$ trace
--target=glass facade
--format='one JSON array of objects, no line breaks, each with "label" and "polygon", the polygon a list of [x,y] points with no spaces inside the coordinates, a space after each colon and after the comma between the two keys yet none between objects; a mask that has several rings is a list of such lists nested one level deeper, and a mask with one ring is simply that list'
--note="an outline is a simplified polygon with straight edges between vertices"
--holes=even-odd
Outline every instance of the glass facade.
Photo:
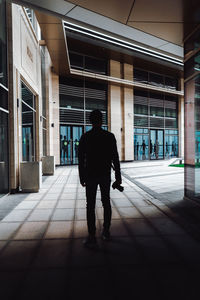
[{"label": "glass facade", "polygon": [[8,192],[9,186],[8,178],[9,172],[9,167],[8,146],[8,118],[9,114],[8,107],[8,91],[7,87],[8,83],[7,78],[7,43],[6,20],[6,1],[0,0],[0,84],[1,82],[0,91],[0,196],[4,193]]},{"label": "glass facade", "polygon": [[178,99],[176,96],[167,95],[159,93],[134,89],[134,159],[136,160],[161,159],[174,157],[178,156]]},{"label": "glass facade", "polygon": [[70,51],[69,53],[70,63],[72,68],[83,70],[100,74],[105,75],[107,74],[107,61],[102,59],[97,58],[73,52]]},{"label": "glass facade", "polygon": [[151,72],[148,71],[135,68],[134,69],[134,73],[133,75],[134,81],[138,82],[155,86],[163,88],[165,88],[173,90],[178,90],[178,82],[177,78]]},{"label": "glass facade", "polygon": [[35,161],[35,116],[36,112],[35,107],[35,97],[33,94],[22,81],[21,83],[21,93],[22,113],[22,161]]},{"label": "glass facade", "polygon": [[91,129],[91,125],[89,119],[90,112],[95,109],[101,110],[103,115],[103,125],[102,127],[107,129],[107,85],[104,84],[69,78],[60,78],[59,90],[60,96],[60,160],[61,164],[77,164],[77,152],[79,140],[83,132],[85,132]]}]

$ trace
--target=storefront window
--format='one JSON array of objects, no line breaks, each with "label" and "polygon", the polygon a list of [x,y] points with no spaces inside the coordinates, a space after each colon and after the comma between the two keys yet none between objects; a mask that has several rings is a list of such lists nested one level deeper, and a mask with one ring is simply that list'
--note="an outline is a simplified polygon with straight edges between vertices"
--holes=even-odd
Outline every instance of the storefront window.
[{"label": "storefront window", "polygon": [[7,43],[6,24],[6,1],[2,0],[0,0],[0,83],[4,85],[5,86],[7,86]]},{"label": "storefront window", "polygon": [[22,81],[21,85],[21,89],[22,113],[22,160],[25,161],[35,161],[35,112],[36,114],[35,105],[35,97],[32,92],[28,89],[24,83]]},{"label": "storefront window", "polygon": [[8,189],[8,114],[0,110],[0,194],[3,193],[5,193]]}]

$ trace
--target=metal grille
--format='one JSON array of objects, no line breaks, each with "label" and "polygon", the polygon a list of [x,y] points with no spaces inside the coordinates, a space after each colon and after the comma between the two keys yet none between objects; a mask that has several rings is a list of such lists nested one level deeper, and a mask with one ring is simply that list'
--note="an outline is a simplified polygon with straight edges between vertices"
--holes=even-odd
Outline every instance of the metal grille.
[{"label": "metal grille", "polygon": [[84,88],[82,87],[71,86],[69,85],[59,84],[59,93],[63,95],[71,96],[76,97],[84,97]]},{"label": "metal grille", "polygon": [[175,119],[167,119],[166,117],[165,122],[165,128],[177,128],[177,120]]},{"label": "metal grille", "polygon": [[150,98],[149,101],[149,105],[152,107],[162,107],[163,109],[164,105],[164,100],[160,99],[158,99]]},{"label": "metal grille", "polygon": [[86,98],[95,99],[106,101],[106,91],[102,90],[92,89],[88,88],[85,88],[85,96]]},{"label": "metal grille", "polygon": [[65,123],[80,124],[84,124],[84,111],[71,109],[62,109],[61,107],[60,112],[60,123]]},{"label": "metal grille", "polygon": [[135,114],[134,119],[134,126],[144,127],[148,127],[148,117],[140,116],[136,116]]},{"label": "metal grille", "polygon": [[151,117],[150,120],[150,127],[163,128],[164,128],[164,118],[155,118]]}]

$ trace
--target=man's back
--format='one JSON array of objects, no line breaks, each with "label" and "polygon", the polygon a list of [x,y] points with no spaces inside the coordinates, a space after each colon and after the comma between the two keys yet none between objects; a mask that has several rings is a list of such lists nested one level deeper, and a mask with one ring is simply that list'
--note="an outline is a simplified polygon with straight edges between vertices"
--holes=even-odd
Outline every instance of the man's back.
[{"label": "man's back", "polygon": [[80,140],[79,149],[79,167],[80,175],[87,178],[105,176],[110,176],[111,166],[112,161],[118,174],[120,172],[119,159],[116,144],[115,138],[113,134],[100,128],[94,128],[83,135]]}]

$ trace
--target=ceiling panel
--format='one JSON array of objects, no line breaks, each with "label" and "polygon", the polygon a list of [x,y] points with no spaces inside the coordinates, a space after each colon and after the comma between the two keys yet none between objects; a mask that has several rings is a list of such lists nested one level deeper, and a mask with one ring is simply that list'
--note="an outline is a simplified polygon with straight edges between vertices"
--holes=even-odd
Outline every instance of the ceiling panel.
[{"label": "ceiling panel", "polygon": [[183,11],[182,0],[154,0],[148,1],[150,0],[135,0],[135,3],[131,14],[129,19],[129,23],[131,21],[146,22],[146,21],[151,22],[182,22],[183,20]]},{"label": "ceiling panel", "polygon": [[182,24],[178,23],[174,24],[164,23],[149,23],[147,26],[147,23],[135,22],[133,23],[128,23],[129,26],[133,26],[133,27],[158,37],[165,40],[165,41],[162,42],[169,41],[178,45],[182,45],[183,41],[183,28]]},{"label": "ceiling panel", "polygon": [[59,14],[65,15],[66,13],[74,7],[74,5],[70,3],[63,0],[28,0],[24,0],[22,1],[13,1],[16,2],[23,2],[22,5],[26,5],[26,3],[28,4],[32,4],[35,6],[37,6]]},{"label": "ceiling panel", "polygon": [[126,1],[118,0],[103,0],[99,1],[91,0],[70,0],[70,3],[75,4],[84,8],[88,9],[92,11],[100,14],[106,16],[115,20],[126,24],[131,8],[133,4],[134,0],[124,0]]}]

